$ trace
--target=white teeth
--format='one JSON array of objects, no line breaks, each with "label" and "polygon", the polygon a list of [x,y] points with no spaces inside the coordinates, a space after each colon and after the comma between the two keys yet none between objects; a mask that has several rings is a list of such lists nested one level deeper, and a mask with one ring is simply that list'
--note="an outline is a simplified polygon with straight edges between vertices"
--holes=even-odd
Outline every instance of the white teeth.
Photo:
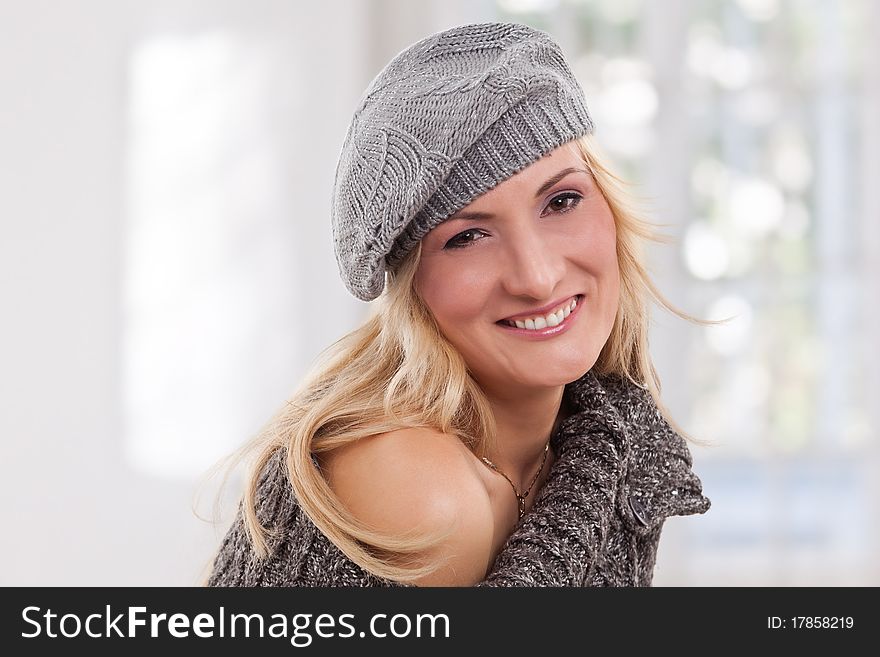
[{"label": "white teeth", "polygon": [[570,315],[577,305],[577,299],[575,296],[570,303],[555,311],[546,315],[524,320],[507,320],[508,325],[524,328],[528,330],[539,330],[548,327],[554,327],[559,325],[566,318]]}]

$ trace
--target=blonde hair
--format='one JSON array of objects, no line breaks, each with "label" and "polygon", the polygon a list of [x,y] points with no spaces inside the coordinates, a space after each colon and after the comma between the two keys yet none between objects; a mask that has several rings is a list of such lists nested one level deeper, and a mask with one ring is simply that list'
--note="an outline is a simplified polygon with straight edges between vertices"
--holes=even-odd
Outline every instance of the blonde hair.
[{"label": "blonde hair", "polygon": [[[262,526],[257,515],[257,488],[261,471],[278,448],[286,448],[288,476],[299,506],[313,522],[347,557],[376,576],[408,583],[434,570],[439,564],[420,564],[416,557],[443,537],[436,535],[391,536],[377,532],[354,518],[336,497],[312,458],[357,440],[401,428],[426,427],[459,437],[477,456],[489,455],[497,440],[495,422],[489,402],[469,374],[463,358],[444,337],[412,284],[421,254],[418,244],[393,273],[388,273],[386,289],[374,303],[368,320],[325,350],[292,397],[259,435],[233,455],[234,463],[255,452],[243,497],[244,523],[257,556],[267,558],[276,528]],[[629,203],[621,181],[601,163],[594,140],[587,135],[573,142],[595,179],[614,216],[617,233],[617,254],[621,281],[619,307],[611,332],[593,368],[598,373],[616,373],[648,389],[668,419],[660,398],[659,381],[648,350],[648,303],[653,300],[679,317],[700,322],[673,307],[656,289],[642,264],[641,245],[644,240],[657,240],[652,228]]]}]

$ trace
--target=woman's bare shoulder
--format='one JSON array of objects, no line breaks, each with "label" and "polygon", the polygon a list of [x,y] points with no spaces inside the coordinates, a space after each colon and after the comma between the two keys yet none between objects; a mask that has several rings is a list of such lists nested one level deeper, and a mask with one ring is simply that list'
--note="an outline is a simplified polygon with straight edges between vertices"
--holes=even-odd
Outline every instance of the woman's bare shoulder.
[{"label": "woman's bare shoulder", "polygon": [[448,534],[424,559],[437,560],[445,565],[416,583],[423,586],[469,586],[481,580],[491,564],[494,527],[492,507],[485,485],[472,464],[473,460],[457,437],[427,428],[406,428],[359,440],[321,457],[322,470],[335,494],[356,518],[383,533],[404,534],[412,531]]}]

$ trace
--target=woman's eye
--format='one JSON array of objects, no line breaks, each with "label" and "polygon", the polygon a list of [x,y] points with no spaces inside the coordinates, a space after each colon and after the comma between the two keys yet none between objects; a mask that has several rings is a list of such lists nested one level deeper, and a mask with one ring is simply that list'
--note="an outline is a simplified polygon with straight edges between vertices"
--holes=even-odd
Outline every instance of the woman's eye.
[{"label": "woman's eye", "polygon": [[552,211],[563,213],[567,212],[573,209],[578,205],[582,198],[580,194],[573,192],[565,192],[553,198],[548,204],[548,208]]},{"label": "woman's eye", "polygon": [[452,237],[444,246],[445,249],[459,248],[463,248],[476,241],[477,241],[478,237],[483,232],[477,229],[469,229]]}]

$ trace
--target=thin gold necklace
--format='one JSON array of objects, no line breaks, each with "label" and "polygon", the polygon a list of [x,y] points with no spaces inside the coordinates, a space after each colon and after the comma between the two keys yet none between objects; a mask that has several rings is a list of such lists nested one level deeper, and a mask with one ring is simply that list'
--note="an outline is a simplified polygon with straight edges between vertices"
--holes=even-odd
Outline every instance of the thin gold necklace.
[{"label": "thin gold necklace", "polygon": [[491,461],[487,457],[482,457],[482,461],[487,465],[500,474],[509,482],[517,498],[519,519],[523,518],[525,511],[525,501],[543,469],[546,461],[550,443],[549,439],[543,451],[543,457],[540,465],[531,482],[524,492],[520,494],[512,480]]}]

